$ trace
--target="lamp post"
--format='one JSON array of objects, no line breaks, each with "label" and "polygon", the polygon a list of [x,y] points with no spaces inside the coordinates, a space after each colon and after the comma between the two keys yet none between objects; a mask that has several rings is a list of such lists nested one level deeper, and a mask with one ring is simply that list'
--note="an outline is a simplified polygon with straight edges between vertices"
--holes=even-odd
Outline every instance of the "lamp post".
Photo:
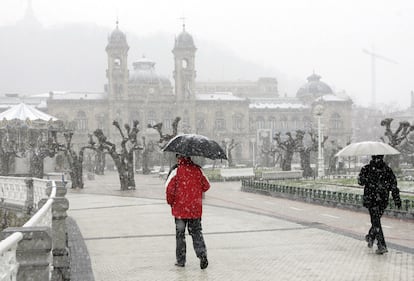
[{"label": "lamp post", "polygon": [[323,113],[324,109],[322,105],[319,104],[315,106],[314,111],[315,114],[318,120],[318,177],[322,177],[325,175],[324,172],[324,158],[322,146],[322,142],[323,134],[322,130],[321,117]]},{"label": "lamp post", "polygon": [[255,150],[256,138],[251,138],[251,140],[250,140],[252,144],[252,148],[253,160],[253,166],[254,168],[256,163],[255,155],[256,151]]}]

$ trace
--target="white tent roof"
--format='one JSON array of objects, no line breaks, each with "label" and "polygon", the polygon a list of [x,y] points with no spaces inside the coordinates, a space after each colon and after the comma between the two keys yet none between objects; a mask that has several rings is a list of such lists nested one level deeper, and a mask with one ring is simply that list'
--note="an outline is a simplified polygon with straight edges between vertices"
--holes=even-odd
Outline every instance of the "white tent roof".
[{"label": "white tent roof", "polygon": [[58,119],[41,111],[40,111],[33,107],[25,104],[24,103],[20,103],[1,113],[0,114],[0,120],[6,119],[7,120],[13,120],[17,119],[20,120],[25,121],[28,119],[33,121],[36,120],[42,120],[47,121],[51,120],[54,121],[58,120]]}]

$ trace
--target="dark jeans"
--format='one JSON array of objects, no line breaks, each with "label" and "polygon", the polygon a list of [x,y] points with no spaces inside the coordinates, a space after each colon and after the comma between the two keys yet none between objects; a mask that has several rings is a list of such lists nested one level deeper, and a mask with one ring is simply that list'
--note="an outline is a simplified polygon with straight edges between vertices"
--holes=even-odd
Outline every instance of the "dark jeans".
[{"label": "dark jeans", "polygon": [[369,231],[368,235],[373,241],[376,239],[378,244],[378,248],[386,248],[386,244],[385,242],[383,233],[380,218],[381,220],[382,214],[383,216],[384,209],[378,206],[377,206],[369,208],[369,210],[371,221],[371,227]]},{"label": "dark jeans", "polygon": [[181,219],[175,218],[176,230],[176,258],[178,263],[184,264],[186,261],[186,249],[185,230],[188,226],[188,233],[192,236],[193,244],[194,249],[197,257],[199,258],[204,255],[206,256],[207,253],[205,244],[202,233],[201,218],[195,219]]}]

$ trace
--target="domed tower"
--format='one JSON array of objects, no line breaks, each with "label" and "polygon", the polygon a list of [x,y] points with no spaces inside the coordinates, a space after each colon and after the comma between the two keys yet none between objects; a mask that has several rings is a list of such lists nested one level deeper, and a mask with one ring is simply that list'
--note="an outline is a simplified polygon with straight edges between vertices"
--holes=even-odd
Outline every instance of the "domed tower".
[{"label": "domed tower", "polygon": [[172,51],[174,55],[174,63],[175,65],[173,74],[175,82],[175,93],[177,101],[189,100],[193,100],[195,96],[195,80],[196,76],[195,63],[195,53],[197,49],[194,44],[193,38],[185,29],[185,24],[183,24],[183,31],[176,37],[175,42],[174,48]]},{"label": "domed tower", "polygon": [[172,95],[172,86],[170,80],[166,77],[157,74],[155,68],[155,62],[144,57],[138,60],[133,63],[133,69],[130,73],[129,78],[129,95],[141,95],[152,94],[157,96],[162,95]]},{"label": "domed tower", "polygon": [[307,78],[308,82],[302,86],[301,86],[297,92],[296,97],[302,100],[307,103],[311,103],[316,99],[320,97],[325,95],[329,95],[333,94],[333,92],[331,88],[325,83],[321,81],[321,76],[318,75],[314,73]]},{"label": "domed tower", "polygon": [[128,83],[129,73],[127,63],[127,59],[129,47],[127,43],[126,37],[124,33],[119,29],[117,20],[115,30],[111,34],[108,39],[108,43],[105,50],[106,50],[108,58],[108,68],[106,74],[108,81],[107,89],[108,93],[109,100],[124,100],[128,98]]}]

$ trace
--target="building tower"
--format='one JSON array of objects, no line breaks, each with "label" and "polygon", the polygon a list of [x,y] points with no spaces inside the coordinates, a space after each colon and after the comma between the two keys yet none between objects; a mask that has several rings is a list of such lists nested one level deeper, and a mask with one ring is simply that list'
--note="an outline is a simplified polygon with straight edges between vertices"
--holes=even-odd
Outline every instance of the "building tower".
[{"label": "building tower", "polygon": [[197,49],[194,44],[193,38],[185,29],[185,24],[183,24],[183,31],[176,37],[175,42],[174,49],[171,51],[174,55],[174,65],[175,65],[173,74],[175,82],[175,93],[177,101],[185,101],[194,100],[195,96],[195,80],[196,76],[195,65],[195,53]]},{"label": "building tower", "polygon": [[115,29],[108,38],[108,43],[105,50],[106,50],[108,59],[108,68],[106,74],[108,81],[107,89],[108,95],[109,100],[113,101],[116,100],[126,100],[128,97],[128,84],[129,74],[127,62],[127,59],[129,47],[127,43],[125,34],[119,30],[117,20]]}]

